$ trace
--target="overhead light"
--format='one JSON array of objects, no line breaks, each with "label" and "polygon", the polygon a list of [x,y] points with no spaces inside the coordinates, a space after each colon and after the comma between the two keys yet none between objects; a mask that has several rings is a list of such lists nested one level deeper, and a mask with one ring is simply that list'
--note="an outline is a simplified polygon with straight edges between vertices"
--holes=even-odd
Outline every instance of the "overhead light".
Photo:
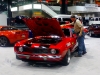
[{"label": "overhead light", "polygon": [[12,9],[11,7],[11,11],[17,11],[17,7],[13,7]]},{"label": "overhead light", "polygon": [[41,4],[35,4],[33,5],[34,9],[41,9],[42,5],[41,7]]},{"label": "overhead light", "polygon": [[32,4],[27,4],[29,5],[25,5],[24,4],[23,9],[32,9]]}]

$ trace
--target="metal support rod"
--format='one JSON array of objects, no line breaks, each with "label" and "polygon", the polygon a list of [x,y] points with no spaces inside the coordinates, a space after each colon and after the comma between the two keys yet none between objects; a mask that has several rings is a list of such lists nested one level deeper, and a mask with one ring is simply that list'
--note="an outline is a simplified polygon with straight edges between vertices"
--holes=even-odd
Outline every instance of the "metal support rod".
[{"label": "metal support rod", "polygon": [[11,0],[8,0],[8,17],[11,18],[12,18],[11,6]]},{"label": "metal support rod", "polygon": [[7,25],[11,25],[12,12],[11,11],[11,5],[12,1],[11,0],[7,0],[8,6],[8,14]]}]

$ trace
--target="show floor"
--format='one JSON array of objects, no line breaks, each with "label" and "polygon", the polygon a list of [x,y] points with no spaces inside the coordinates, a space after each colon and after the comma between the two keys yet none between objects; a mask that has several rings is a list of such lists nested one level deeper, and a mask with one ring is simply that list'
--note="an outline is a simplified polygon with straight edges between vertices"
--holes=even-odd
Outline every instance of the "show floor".
[{"label": "show floor", "polygon": [[100,75],[100,37],[98,38],[94,38],[94,37],[92,38],[88,36],[87,35],[85,41],[87,52],[87,54],[81,57],[72,57],[72,58],[69,65],[67,66],[59,66],[49,67],[40,65],[39,67],[39,65],[35,66],[28,65],[28,63],[20,61],[21,60],[18,60],[15,58],[14,49],[13,47],[0,47],[0,75]]}]

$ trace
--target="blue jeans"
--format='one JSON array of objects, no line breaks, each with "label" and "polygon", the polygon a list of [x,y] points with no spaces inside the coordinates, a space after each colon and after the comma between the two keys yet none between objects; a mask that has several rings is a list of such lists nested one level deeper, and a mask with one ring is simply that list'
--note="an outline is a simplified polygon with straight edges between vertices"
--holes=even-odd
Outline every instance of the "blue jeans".
[{"label": "blue jeans", "polygon": [[31,30],[29,30],[29,38],[33,38],[33,34]]},{"label": "blue jeans", "polygon": [[85,33],[83,32],[82,31],[82,36],[79,36],[79,34],[77,34],[78,36],[77,40],[78,42],[78,54],[81,55],[82,55],[82,53],[86,52],[86,50],[84,40]]}]

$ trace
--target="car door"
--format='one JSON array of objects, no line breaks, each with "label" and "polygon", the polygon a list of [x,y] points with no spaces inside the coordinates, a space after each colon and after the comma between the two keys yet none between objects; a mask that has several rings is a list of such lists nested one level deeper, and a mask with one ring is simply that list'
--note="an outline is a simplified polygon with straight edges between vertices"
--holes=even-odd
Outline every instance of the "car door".
[{"label": "car door", "polygon": [[77,39],[77,35],[75,33],[73,28],[70,28],[70,35],[72,47],[71,49],[73,49],[70,51],[74,52],[78,45]]}]

